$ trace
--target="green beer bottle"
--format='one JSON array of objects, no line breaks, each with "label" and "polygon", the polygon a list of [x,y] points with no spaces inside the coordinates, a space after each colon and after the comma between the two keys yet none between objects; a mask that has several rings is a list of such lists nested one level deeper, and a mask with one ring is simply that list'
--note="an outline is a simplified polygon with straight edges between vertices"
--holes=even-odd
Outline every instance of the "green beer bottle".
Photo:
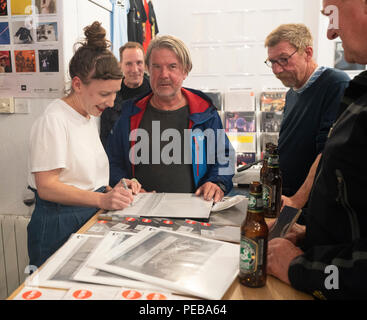
[{"label": "green beer bottle", "polygon": [[239,269],[240,269],[239,275],[240,283],[249,287],[260,287],[266,285],[266,273],[267,251],[268,228],[264,218],[262,199],[262,185],[257,180],[250,185],[250,190],[247,214],[246,218],[241,226],[240,255]]}]

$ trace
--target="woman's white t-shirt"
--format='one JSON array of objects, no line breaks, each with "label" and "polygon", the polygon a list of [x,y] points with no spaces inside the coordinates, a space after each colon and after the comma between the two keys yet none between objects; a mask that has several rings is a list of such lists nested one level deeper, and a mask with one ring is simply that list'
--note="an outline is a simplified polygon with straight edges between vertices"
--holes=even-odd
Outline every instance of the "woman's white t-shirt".
[{"label": "woman's white t-shirt", "polygon": [[30,147],[28,183],[32,188],[36,189],[34,174],[36,172],[47,171],[62,168],[59,179],[63,183],[77,187],[84,190],[94,191],[100,187],[109,185],[109,164],[108,159],[99,137],[96,118],[92,116],[89,119],[83,116],[67,104],[62,99],[56,99],[46,109],[43,115],[36,120],[31,130],[30,137]]}]

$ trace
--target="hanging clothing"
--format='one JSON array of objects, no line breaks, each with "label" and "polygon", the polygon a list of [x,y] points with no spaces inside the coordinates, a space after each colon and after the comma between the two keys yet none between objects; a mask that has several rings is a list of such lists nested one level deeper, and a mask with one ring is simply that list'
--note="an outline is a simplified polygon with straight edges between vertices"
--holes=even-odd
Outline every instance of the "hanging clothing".
[{"label": "hanging clothing", "polygon": [[142,0],[130,0],[130,8],[129,12],[127,16],[128,24],[128,40],[136,42],[143,44],[145,33],[144,27],[147,20],[147,17]]},{"label": "hanging clothing", "polygon": [[125,44],[128,40],[127,23],[127,14],[130,8],[130,4],[129,0],[110,0],[112,5],[111,22],[111,27],[112,51],[117,59],[120,60],[119,48]]},{"label": "hanging clothing", "polygon": [[144,0],[144,9],[148,18],[145,25],[145,38],[143,44],[144,51],[146,52],[152,37],[151,30],[151,25],[149,17],[150,17],[149,5],[147,0]]},{"label": "hanging clothing", "polygon": [[148,18],[151,26],[151,38],[153,39],[159,32],[157,21],[153,5],[152,1],[150,1],[148,2],[149,10],[149,14]]}]

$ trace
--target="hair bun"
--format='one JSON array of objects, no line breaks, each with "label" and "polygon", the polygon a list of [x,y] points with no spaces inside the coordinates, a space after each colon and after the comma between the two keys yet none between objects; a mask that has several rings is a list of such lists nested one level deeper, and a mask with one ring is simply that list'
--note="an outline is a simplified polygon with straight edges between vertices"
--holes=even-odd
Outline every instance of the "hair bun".
[{"label": "hair bun", "polygon": [[86,39],[85,46],[96,49],[97,50],[104,50],[110,47],[110,43],[106,38],[106,30],[102,27],[100,22],[96,21],[90,25],[84,28],[84,32]]}]

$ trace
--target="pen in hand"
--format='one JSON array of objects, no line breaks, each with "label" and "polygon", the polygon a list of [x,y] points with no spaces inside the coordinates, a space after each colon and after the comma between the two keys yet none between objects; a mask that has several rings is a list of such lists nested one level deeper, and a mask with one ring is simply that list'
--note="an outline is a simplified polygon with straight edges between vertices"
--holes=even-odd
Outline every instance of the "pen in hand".
[{"label": "pen in hand", "polygon": [[[129,189],[124,178],[123,178],[120,180],[125,190],[129,190]],[[130,206],[133,204],[131,203],[128,205]]]},{"label": "pen in hand", "polygon": [[122,183],[125,190],[128,190],[128,187],[124,178],[122,178],[121,180],[121,184]]}]

